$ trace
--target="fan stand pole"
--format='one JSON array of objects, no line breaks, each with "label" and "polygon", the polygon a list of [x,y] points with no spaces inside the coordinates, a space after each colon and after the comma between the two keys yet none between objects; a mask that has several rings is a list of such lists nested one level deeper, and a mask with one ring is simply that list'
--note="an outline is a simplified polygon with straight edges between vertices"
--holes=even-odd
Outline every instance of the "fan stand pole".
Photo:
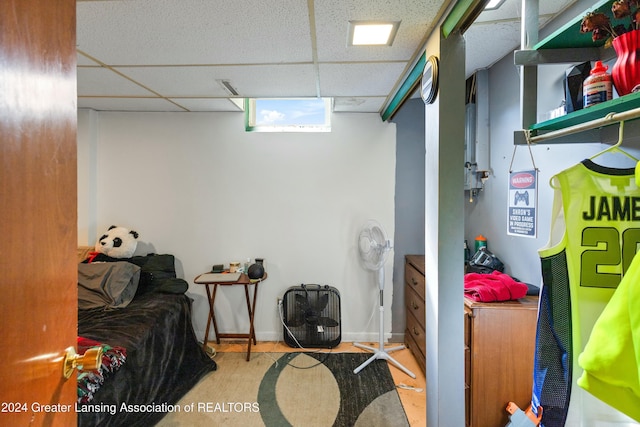
[{"label": "fan stand pole", "polygon": [[380,268],[378,271],[378,279],[380,287],[379,318],[379,347],[376,348],[358,343],[353,343],[356,347],[372,351],[374,354],[368,359],[354,370],[354,374],[358,374],[365,367],[375,360],[382,359],[389,361],[408,375],[413,378],[416,378],[416,375],[401,364],[387,353],[398,350],[405,349],[405,345],[402,345],[385,349],[383,340],[384,338],[384,300],[383,296],[384,278],[384,269]]}]

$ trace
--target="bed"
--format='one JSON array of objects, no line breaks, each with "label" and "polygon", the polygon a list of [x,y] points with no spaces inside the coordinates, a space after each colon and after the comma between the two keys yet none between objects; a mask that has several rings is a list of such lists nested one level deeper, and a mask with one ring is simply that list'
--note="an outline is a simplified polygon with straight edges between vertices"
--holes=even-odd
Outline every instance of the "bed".
[{"label": "bed", "polygon": [[[89,263],[85,260],[79,264],[78,352],[82,353],[84,344],[95,342],[104,347],[102,370],[78,375],[78,426],[153,426],[168,412],[176,410],[178,400],[203,377],[217,368],[215,362],[209,358],[197,341],[191,322],[191,299],[185,294],[188,284],[175,276],[174,258],[170,255],[150,255],[124,260],[94,260]],[[133,279],[123,272],[115,266],[124,266],[126,272],[133,271]],[[105,301],[101,307],[100,297]]]}]

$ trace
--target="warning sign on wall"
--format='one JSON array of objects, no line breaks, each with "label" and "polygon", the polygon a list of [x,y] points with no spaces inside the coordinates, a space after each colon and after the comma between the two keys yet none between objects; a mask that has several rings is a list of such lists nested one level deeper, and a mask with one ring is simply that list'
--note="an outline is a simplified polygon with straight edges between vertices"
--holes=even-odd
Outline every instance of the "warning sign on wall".
[{"label": "warning sign on wall", "polygon": [[537,170],[529,170],[527,171],[515,171],[510,173],[508,196],[508,214],[507,218],[508,234],[526,237],[536,237],[537,227],[536,228],[537,186]]}]

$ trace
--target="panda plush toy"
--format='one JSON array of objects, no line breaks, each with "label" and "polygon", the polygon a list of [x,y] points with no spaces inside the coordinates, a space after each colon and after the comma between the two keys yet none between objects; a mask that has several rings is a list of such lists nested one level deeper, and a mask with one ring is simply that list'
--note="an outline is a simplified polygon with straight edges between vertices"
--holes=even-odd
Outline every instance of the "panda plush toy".
[{"label": "panda plush toy", "polygon": [[92,260],[97,262],[102,255],[111,258],[120,259],[131,258],[136,250],[138,234],[137,232],[123,227],[112,225],[98,240],[95,246],[96,257]]}]

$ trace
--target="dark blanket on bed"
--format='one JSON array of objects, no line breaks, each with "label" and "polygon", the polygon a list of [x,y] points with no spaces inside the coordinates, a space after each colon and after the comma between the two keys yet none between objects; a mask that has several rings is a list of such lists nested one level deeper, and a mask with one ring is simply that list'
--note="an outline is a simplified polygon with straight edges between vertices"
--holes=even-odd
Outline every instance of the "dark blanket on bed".
[{"label": "dark blanket on bed", "polygon": [[[127,353],[126,363],[107,380],[95,394],[92,402],[78,406],[78,425],[87,427],[108,426],[150,426],[158,422],[166,413],[157,410],[163,405],[174,404],[206,374],[216,369],[216,364],[206,355],[197,341],[191,324],[191,301],[185,294],[169,294],[153,292],[138,296],[125,308],[105,310],[101,308],[78,311],[78,335],[110,345],[124,347]],[[136,407],[132,405],[146,405]]]}]

